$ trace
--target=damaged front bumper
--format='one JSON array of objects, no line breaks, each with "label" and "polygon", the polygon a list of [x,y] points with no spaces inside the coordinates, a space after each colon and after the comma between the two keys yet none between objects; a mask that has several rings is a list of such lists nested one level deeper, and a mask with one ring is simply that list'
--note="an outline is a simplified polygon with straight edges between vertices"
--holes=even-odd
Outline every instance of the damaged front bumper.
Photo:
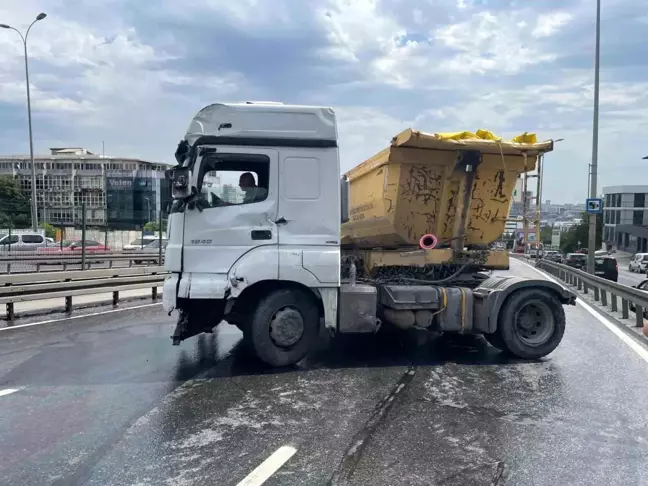
[{"label": "damaged front bumper", "polygon": [[211,332],[215,326],[221,322],[225,306],[226,297],[229,293],[230,286],[226,274],[185,273],[181,274],[176,273],[169,276],[164,284],[163,307],[166,312],[170,313],[174,310],[178,310],[178,319],[174,333],[172,337],[174,345],[178,345],[183,339],[205,332]]}]

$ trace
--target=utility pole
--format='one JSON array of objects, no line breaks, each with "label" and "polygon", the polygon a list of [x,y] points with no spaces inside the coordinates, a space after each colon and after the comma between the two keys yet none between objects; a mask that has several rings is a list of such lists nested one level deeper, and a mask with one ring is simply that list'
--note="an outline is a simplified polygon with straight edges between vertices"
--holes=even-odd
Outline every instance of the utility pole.
[{"label": "utility pole", "polygon": [[[596,7],[596,30],[595,53],[594,105],[593,118],[592,151],[592,157],[590,181],[590,198],[597,198],[598,149],[599,115],[599,100],[600,44],[601,1],[597,0]],[[589,214],[589,229],[587,270],[589,274],[594,274],[595,270],[595,258],[596,244],[597,214]]]},{"label": "utility pole", "polygon": [[6,24],[0,24],[0,28],[10,29],[16,31],[20,36],[23,42],[26,82],[28,117],[29,139],[31,170],[31,196],[32,228],[34,232],[38,231],[38,219],[36,193],[36,175],[34,159],[33,146],[32,120],[31,111],[30,86],[29,77],[28,62],[27,41],[29,33],[33,25],[46,17],[46,13],[39,13],[36,18],[29,26],[24,36],[19,30]]}]

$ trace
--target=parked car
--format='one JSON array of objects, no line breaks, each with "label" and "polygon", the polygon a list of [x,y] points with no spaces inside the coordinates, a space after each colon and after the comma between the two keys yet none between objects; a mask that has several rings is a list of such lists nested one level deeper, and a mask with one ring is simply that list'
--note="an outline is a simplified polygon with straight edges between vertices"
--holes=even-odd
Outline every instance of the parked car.
[{"label": "parked car", "polygon": [[583,269],[587,264],[587,255],[582,253],[569,253],[566,257],[564,263],[565,264],[571,267],[579,269]]},{"label": "parked car", "polygon": [[54,254],[65,254],[73,252],[77,253],[81,253],[83,246],[85,248],[86,253],[99,253],[111,251],[111,246],[106,246],[94,240],[77,241],[69,240],[65,240],[53,247],[50,246],[39,249],[39,253]]},{"label": "parked car", "polygon": [[127,252],[138,251],[143,249],[149,244],[154,241],[158,241],[160,239],[155,236],[146,236],[142,238],[132,241],[128,244],[123,246],[123,250]]},{"label": "parked car", "polygon": [[604,256],[600,257],[595,257],[595,275],[612,281],[617,282],[618,280],[618,264],[615,258],[608,256]]},{"label": "parked car", "polygon": [[646,273],[648,265],[648,253],[638,253],[633,255],[629,262],[628,269],[631,272]]},{"label": "parked car", "polygon": [[48,243],[45,237],[38,233],[20,233],[18,234],[6,234],[0,235],[0,252],[27,251],[36,251],[40,248],[46,247]]},{"label": "parked car", "polygon": [[562,259],[562,256],[558,251],[550,250],[545,253],[544,259],[553,262],[561,263]]},{"label": "parked car", "polygon": [[[648,292],[648,280],[643,280],[643,281],[636,285],[632,286],[632,287],[643,291]],[[629,303],[629,307],[630,311],[635,312],[636,307],[635,307],[634,303],[630,302]],[[648,309],[644,309],[644,318],[648,318]]]},{"label": "parked car", "polygon": [[[142,254],[142,257],[157,257],[152,259],[144,258],[141,260],[132,260],[136,264],[140,264],[145,261],[149,262],[153,264],[160,264],[159,260],[159,256],[160,240],[154,240],[148,244],[143,248],[134,251],[133,253]],[[166,240],[162,240],[162,251],[163,255],[166,248],[168,241]]]}]

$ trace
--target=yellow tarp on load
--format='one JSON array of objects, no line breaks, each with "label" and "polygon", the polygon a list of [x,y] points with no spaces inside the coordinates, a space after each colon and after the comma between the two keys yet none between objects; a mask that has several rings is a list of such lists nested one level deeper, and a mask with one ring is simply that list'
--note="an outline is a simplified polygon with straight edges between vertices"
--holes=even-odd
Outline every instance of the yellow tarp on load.
[{"label": "yellow tarp on load", "polygon": [[477,150],[486,154],[497,154],[520,155],[524,154],[532,156],[551,151],[553,147],[553,141],[538,142],[536,134],[525,132],[509,140],[504,140],[487,130],[480,129],[475,133],[467,131],[461,132],[427,133],[411,129],[407,129],[393,137],[391,147],[407,147],[437,150],[464,150],[468,149]]},{"label": "yellow tarp on load", "polygon": [[[495,135],[491,131],[480,129],[474,133],[466,131],[461,132],[441,133],[434,134],[435,137],[441,140],[489,140],[499,142],[503,141],[503,139]],[[513,138],[510,142],[520,144],[537,144],[537,139],[536,134],[525,132],[524,133]]]}]

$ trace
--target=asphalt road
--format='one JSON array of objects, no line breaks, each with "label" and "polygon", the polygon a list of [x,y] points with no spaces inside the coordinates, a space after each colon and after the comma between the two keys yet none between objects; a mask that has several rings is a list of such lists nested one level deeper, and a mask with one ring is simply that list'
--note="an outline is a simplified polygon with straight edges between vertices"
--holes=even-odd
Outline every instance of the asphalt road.
[{"label": "asphalt road", "polygon": [[[267,485],[589,485],[648,485],[648,385],[648,363],[580,306],[567,308],[568,326],[562,345],[549,357],[536,363],[510,360],[480,339],[433,338],[425,342],[376,337],[334,343],[314,357],[289,370],[268,370],[246,357],[237,328],[222,326],[213,334],[187,340],[179,347],[171,347],[172,320],[158,306],[82,318],[0,332],[0,483],[10,485],[236,485],[281,447],[290,445],[296,452],[263,484]],[[535,271],[514,260],[512,267],[516,274],[538,277]]]}]

